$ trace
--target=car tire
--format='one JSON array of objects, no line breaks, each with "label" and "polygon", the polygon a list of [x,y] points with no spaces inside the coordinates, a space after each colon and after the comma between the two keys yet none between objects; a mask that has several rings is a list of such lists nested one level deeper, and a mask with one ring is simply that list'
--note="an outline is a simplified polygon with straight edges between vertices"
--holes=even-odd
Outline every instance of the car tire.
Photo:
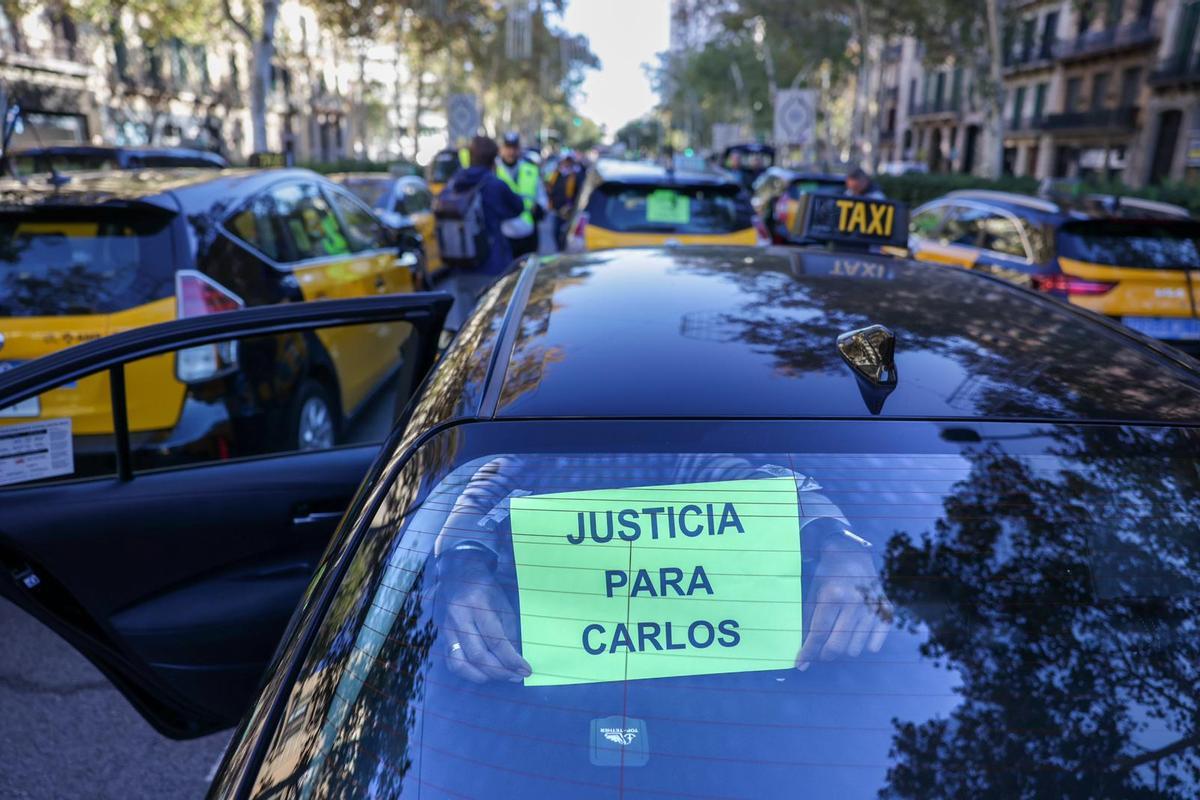
[{"label": "car tire", "polygon": [[336,445],[338,436],[339,422],[339,413],[331,391],[324,384],[312,379],[306,379],[302,384],[292,404],[289,415],[289,437],[291,445],[294,449],[304,451],[327,449]]}]

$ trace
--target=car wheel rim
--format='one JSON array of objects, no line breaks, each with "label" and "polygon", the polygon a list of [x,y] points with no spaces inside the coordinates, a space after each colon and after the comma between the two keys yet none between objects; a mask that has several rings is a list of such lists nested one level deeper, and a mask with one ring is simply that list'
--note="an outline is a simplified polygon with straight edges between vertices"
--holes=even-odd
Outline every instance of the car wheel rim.
[{"label": "car wheel rim", "polygon": [[333,446],[333,423],[329,408],[326,402],[318,397],[312,397],[305,402],[301,410],[299,424],[299,449],[304,450],[326,449]]}]

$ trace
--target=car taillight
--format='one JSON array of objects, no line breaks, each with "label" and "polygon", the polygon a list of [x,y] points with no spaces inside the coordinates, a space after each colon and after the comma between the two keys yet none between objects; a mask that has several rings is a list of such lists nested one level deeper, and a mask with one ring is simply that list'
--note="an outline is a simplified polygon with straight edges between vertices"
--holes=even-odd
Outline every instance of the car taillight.
[{"label": "car taillight", "polygon": [[1102,295],[1112,290],[1117,284],[1113,282],[1105,282],[1089,281],[1068,275],[1060,273],[1049,275],[1032,275],[1032,284],[1033,288],[1047,293],[1070,296],[1095,296]]},{"label": "car taillight", "polygon": [[758,215],[754,215],[752,219],[753,226],[756,232],[758,246],[768,246],[772,244],[772,238],[770,233],[763,221]]},{"label": "car taillight", "polygon": [[586,248],[585,239],[586,230],[588,223],[588,215],[585,213],[581,213],[575,223],[568,235],[565,248],[566,252],[571,253],[579,253],[584,252]]},{"label": "car taillight", "polygon": [[[192,270],[181,270],[176,275],[176,292],[178,319],[190,318],[239,309],[245,306],[241,298],[203,274]],[[236,340],[178,350],[176,354],[176,376],[181,382],[192,383],[210,380],[229,373],[236,368],[237,352]]]}]

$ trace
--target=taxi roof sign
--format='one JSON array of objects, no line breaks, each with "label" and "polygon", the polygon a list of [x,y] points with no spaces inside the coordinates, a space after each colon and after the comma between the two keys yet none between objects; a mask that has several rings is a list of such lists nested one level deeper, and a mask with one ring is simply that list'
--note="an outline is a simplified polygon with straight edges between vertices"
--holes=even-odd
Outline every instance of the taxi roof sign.
[{"label": "taxi roof sign", "polygon": [[831,194],[814,193],[803,195],[796,216],[796,228],[793,232],[797,239],[846,245],[864,249],[881,246],[906,247],[908,238],[908,210],[906,206],[890,201]]}]

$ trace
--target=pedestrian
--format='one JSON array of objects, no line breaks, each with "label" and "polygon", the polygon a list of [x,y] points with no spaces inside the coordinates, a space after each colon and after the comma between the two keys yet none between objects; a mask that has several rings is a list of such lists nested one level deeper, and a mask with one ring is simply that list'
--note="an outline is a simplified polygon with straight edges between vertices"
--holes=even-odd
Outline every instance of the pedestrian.
[{"label": "pedestrian", "polygon": [[500,158],[496,165],[496,175],[523,200],[524,208],[519,216],[505,222],[503,227],[515,259],[538,250],[537,224],[544,218],[548,202],[546,191],[541,181],[538,167],[528,160],[521,157],[519,133],[511,132],[505,135],[500,151]]},{"label": "pedestrian", "polygon": [[556,225],[555,238],[561,250],[564,246],[567,223],[574,211],[582,179],[582,171],[576,158],[572,152],[565,152],[549,180],[549,198],[550,206],[554,213]]},{"label": "pedestrian", "polygon": [[865,171],[860,168],[856,168],[845,177],[845,186],[847,195],[864,199],[885,200],[886,196]]},{"label": "pedestrian", "polygon": [[497,143],[489,137],[476,136],[469,146],[469,167],[458,172],[451,178],[439,200],[451,204],[452,198],[464,198],[462,205],[477,208],[481,219],[479,240],[483,243],[470,262],[456,265],[445,287],[454,295],[454,303],[448,316],[446,328],[458,331],[469,315],[480,295],[494,280],[508,269],[513,259],[511,247],[501,228],[503,222],[520,215],[525,207],[522,200],[494,173],[498,152]]}]

